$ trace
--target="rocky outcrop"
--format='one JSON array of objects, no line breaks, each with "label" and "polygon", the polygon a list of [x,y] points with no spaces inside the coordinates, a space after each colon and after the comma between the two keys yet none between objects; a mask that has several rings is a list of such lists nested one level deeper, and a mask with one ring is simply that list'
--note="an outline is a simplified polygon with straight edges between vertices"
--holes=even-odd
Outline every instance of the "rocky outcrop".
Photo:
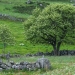
[{"label": "rocky outcrop", "polygon": [[51,65],[49,60],[45,58],[41,58],[39,59],[35,62],[31,63],[33,62],[26,62],[26,61],[18,63],[14,63],[13,61],[7,62],[9,63],[3,63],[0,59],[0,71],[4,70],[8,70],[12,69],[17,70],[24,70],[22,69],[31,71],[34,70],[32,71],[39,69],[46,69],[46,70],[51,68]]}]

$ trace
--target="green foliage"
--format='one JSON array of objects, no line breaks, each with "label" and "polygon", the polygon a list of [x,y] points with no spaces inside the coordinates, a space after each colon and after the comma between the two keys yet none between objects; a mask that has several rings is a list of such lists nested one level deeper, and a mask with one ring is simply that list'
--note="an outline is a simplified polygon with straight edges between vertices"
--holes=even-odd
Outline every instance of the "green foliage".
[{"label": "green foliage", "polygon": [[[15,44],[13,45],[7,45],[7,47],[5,49],[5,53],[11,52],[9,53],[14,54],[15,53],[24,54],[31,53],[35,53],[39,51],[42,52],[46,52],[46,50],[49,51],[53,50],[52,49],[52,47],[48,45],[42,44],[34,44],[34,45],[30,43],[25,40],[24,27],[22,23],[20,22],[13,22],[6,20],[8,21],[4,21],[0,20],[0,25],[6,25],[8,28],[8,30],[9,28],[12,33],[12,36],[14,36],[15,42]],[[0,53],[2,53],[3,48],[3,44],[1,41],[0,43]],[[24,45],[23,46],[19,44],[23,43]]]},{"label": "green foliage", "polygon": [[[56,52],[57,52],[56,50],[60,51],[59,50],[60,46],[63,41],[68,37],[70,37],[74,39],[75,39],[75,35],[70,35],[75,33],[75,24],[74,26],[75,22],[75,7],[70,5],[62,4],[56,4],[54,5],[50,5],[45,8],[41,13],[38,13],[37,17],[34,15],[33,15],[30,17],[28,19],[25,23],[24,26],[25,24],[25,29],[27,40],[30,40],[33,44],[33,42],[40,43],[40,42],[43,43],[51,44]],[[37,14],[38,10],[37,9],[35,13]],[[35,17],[32,19],[30,18]]]},{"label": "green foliage", "polygon": [[1,41],[3,45],[3,49],[5,50],[6,45],[13,44],[14,40],[13,42],[13,36],[12,38],[11,33],[8,28],[9,27],[7,27],[4,25],[0,25],[0,41]]},{"label": "green foliage", "polygon": [[9,28],[5,26],[7,25],[0,25],[0,38],[2,42],[7,43],[11,43],[12,39],[11,33],[9,29],[7,29]]},{"label": "green foliage", "polygon": [[[40,0],[42,1],[38,0],[38,3],[37,0],[32,0],[33,2],[33,4],[26,4],[27,0],[14,0],[16,1],[10,0],[0,0],[0,13],[5,14],[12,16],[18,17],[21,18],[25,18],[25,19],[29,17],[33,9],[37,7],[41,7],[38,5],[43,4],[44,8],[45,7],[50,3],[51,4],[60,3],[64,3],[68,4],[70,2],[66,0],[67,1],[63,0],[58,0],[60,1],[56,0]],[[43,8],[42,6],[41,8]]]}]

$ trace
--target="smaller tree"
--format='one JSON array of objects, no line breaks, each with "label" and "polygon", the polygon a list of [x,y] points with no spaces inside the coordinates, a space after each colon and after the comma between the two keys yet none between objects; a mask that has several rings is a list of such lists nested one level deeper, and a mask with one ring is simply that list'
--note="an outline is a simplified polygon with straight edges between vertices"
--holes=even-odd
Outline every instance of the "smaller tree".
[{"label": "smaller tree", "polygon": [[2,42],[3,46],[3,53],[5,53],[6,44],[7,45],[14,43],[13,42],[13,38],[10,31],[6,25],[0,25],[0,41]]}]

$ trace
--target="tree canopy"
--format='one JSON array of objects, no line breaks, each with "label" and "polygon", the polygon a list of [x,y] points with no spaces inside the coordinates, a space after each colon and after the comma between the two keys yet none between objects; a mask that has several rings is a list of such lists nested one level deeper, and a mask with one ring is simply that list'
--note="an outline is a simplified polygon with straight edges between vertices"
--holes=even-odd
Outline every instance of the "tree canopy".
[{"label": "tree canopy", "polygon": [[67,40],[74,39],[75,39],[75,34],[74,36],[75,32],[75,7],[71,5],[61,4],[56,4],[54,5],[49,5],[45,8],[42,10],[41,10],[37,8],[35,9],[32,15],[33,16],[31,16],[24,22],[25,28],[25,33],[27,40],[31,40],[29,41],[39,43],[44,43],[51,44],[53,46],[54,52],[57,56],[58,55],[61,43]]},{"label": "tree canopy", "polygon": [[3,46],[3,52],[6,52],[4,51],[6,46],[6,45],[13,44],[14,40],[12,35],[11,34],[10,30],[9,29],[6,25],[0,25],[0,42],[2,42]]}]

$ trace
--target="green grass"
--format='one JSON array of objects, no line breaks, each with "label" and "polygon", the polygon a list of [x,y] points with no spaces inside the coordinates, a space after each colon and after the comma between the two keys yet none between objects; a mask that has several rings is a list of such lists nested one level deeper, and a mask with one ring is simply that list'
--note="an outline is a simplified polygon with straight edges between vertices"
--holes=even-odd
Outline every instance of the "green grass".
[{"label": "green grass", "polygon": [[[37,0],[32,0],[33,2],[35,2],[34,5],[31,4],[26,4],[27,0],[15,0],[14,2],[13,0],[0,0],[0,13],[2,13],[2,14],[6,14],[11,16],[20,17],[20,18],[26,18],[29,17],[30,14],[28,13],[31,12],[33,10],[33,8],[31,8],[32,10],[31,11],[28,10],[29,9],[29,7],[33,6],[33,7],[36,7],[36,2]],[[46,2],[46,3],[54,4],[54,3],[70,3],[70,1],[68,0],[65,1],[65,0],[41,0],[41,2]],[[26,7],[26,8],[24,8],[24,10],[21,12],[21,11],[17,11],[17,9],[15,9],[13,7],[16,7],[17,5],[19,7],[23,6]],[[20,8],[20,10],[23,8]],[[40,0],[39,1],[40,2]],[[30,6],[28,7],[28,6]],[[28,8],[26,9],[26,8]],[[17,11],[17,12],[16,11]]]},{"label": "green grass", "polygon": [[[5,52],[6,53],[10,52],[11,53],[17,53],[22,54],[31,53],[35,53],[39,51],[41,52],[45,52],[48,51],[49,52],[53,50],[52,46],[51,45],[43,44],[34,44],[34,45],[30,43],[25,40],[24,27],[22,22],[16,22],[5,20],[0,20],[0,25],[3,24],[3,25],[7,25],[12,33],[12,34],[15,38],[16,41],[14,46],[7,46]],[[63,44],[62,44],[60,48],[60,50],[75,50],[75,45]],[[0,53],[2,53],[2,50],[3,46],[0,42]],[[24,46],[19,45],[22,43],[24,43]]]},{"label": "green grass", "polygon": [[[0,72],[0,75],[74,75],[75,73],[75,56],[55,56],[57,57],[53,56],[49,56],[51,57],[46,56],[45,58],[49,59],[50,62],[52,67],[50,70],[44,71],[39,70],[37,71],[24,71],[26,70],[22,71],[18,70],[14,71],[11,70],[11,71]],[[22,56],[18,58],[12,58],[9,60],[16,62],[26,61],[30,62],[34,62],[41,57],[28,57]]]},{"label": "green grass", "polygon": [[[27,0],[15,0],[14,2],[13,0],[2,0],[0,1],[0,13],[2,13],[2,14],[6,14],[11,16],[20,17],[20,18],[26,18],[29,17],[30,14],[29,14],[29,11],[31,14],[32,10],[36,7],[36,1],[34,0],[35,3],[34,3],[34,5],[31,4],[26,4]],[[28,10],[29,8],[31,8],[31,10]],[[32,5],[34,8],[31,8]],[[14,8],[14,7],[17,7],[17,9]],[[21,7],[22,5],[24,8]],[[23,10],[21,10],[22,8]],[[19,8],[20,7],[20,8]]]},{"label": "green grass", "polygon": [[[30,53],[28,52],[34,53],[38,51],[46,51],[46,49],[50,50],[51,46],[46,45],[48,46],[44,45],[40,44],[41,45],[37,44],[39,45],[33,45],[29,43],[26,41],[25,40],[24,28],[22,27],[24,27],[22,22],[13,22],[6,20],[8,21],[5,21],[1,20],[0,22],[0,26],[2,23],[3,25],[7,25],[15,38],[16,41],[14,46],[7,46],[5,52],[6,54],[7,52],[14,53],[18,53],[23,54]],[[3,47],[1,43],[0,45],[0,53],[2,53],[2,47]],[[20,46],[21,43],[24,43],[24,46]],[[51,50],[52,50],[52,49],[51,48]]]}]

